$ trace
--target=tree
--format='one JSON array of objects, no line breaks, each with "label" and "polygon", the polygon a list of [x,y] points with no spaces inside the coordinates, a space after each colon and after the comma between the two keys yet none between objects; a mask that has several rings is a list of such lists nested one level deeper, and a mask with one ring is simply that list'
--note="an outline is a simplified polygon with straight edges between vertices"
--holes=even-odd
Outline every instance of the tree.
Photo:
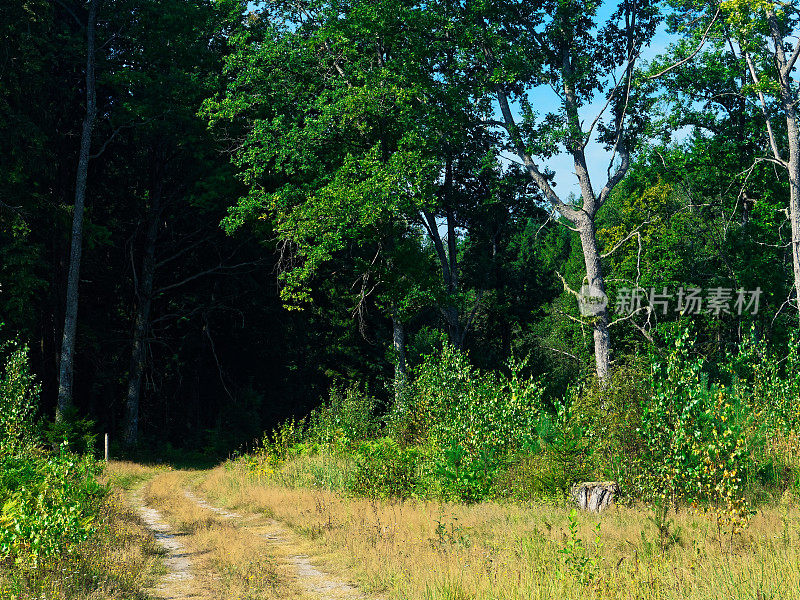
[{"label": "tree", "polygon": [[43,245],[36,232],[42,224],[36,220],[47,205],[47,189],[52,177],[52,143],[46,115],[52,114],[47,103],[51,70],[55,70],[50,35],[54,25],[54,18],[46,0],[35,2],[9,1],[0,5],[0,53],[4,58],[0,72],[0,146],[4,149],[0,167],[0,296],[0,318],[27,339],[35,339],[37,318],[36,298],[47,285]]},{"label": "tree", "polygon": [[214,92],[225,46],[223,36],[231,25],[235,30],[244,11],[243,3],[235,0],[221,2],[136,2],[127,10],[118,10],[120,34],[115,41],[116,67],[112,77],[116,95],[120,98],[114,120],[125,124],[115,130],[112,135],[126,127],[132,145],[140,151],[126,159],[134,161],[135,173],[124,172],[136,183],[138,214],[133,239],[139,241],[137,253],[131,248],[135,305],[133,313],[131,355],[126,394],[123,443],[130,447],[138,441],[141,388],[145,371],[152,308],[156,299],[196,278],[234,269],[233,255],[214,264],[201,263],[196,272],[172,278],[157,275],[188,251],[199,254],[218,237],[213,231],[198,235],[191,229],[199,227],[192,217],[208,218],[217,202],[226,197],[226,191],[216,188],[208,207],[194,197],[201,181],[207,185],[215,177],[225,178],[224,165],[218,153],[206,149],[216,143],[197,114],[203,98]]},{"label": "tree", "polygon": [[81,257],[82,251],[84,210],[86,198],[88,171],[93,133],[97,112],[96,83],[96,22],[101,0],[89,0],[86,21],[86,66],[85,75],[86,97],[86,109],[81,136],[79,159],[76,171],[72,227],[66,297],[66,303],[59,370],[59,382],[57,419],[61,419],[71,408],[73,400],[73,376],[75,341],[77,329]]},{"label": "tree", "polygon": [[[669,74],[666,83],[672,90],[705,87],[701,96],[678,93],[691,99],[677,110],[696,116],[696,125],[708,129],[718,138],[728,138],[743,149],[742,164],[737,171],[728,171],[727,177],[738,193],[736,201],[745,222],[755,215],[760,224],[773,226],[773,232],[763,231],[755,236],[762,246],[758,251],[767,262],[774,249],[788,248],[792,273],[789,295],[775,316],[792,302],[800,311],[798,246],[800,239],[800,132],[796,110],[797,86],[792,74],[800,49],[800,44],[789,42],[800,21],[796,2],[779,3],[741,0],[706,3],[682,0],[672,0],[671,30],[682,36],[669,55],[660,59],[652,70]],[[731,117],[736,117],[732,131],[721,130],[717,125],[726,121],[718,117],[719,106]],[[773,180],[776,164],[786,175],[788,198],[784,186]],[[769,213],[774,205],[787,218],[775,220]],[[783,240],[782,229],[787,220],[790,225],[789,241]],[[691,105],[702,97],[705,106],[699,110]],[[773,285],[769,288],[777,293],[782,285]]]},{"label": "tree", "polygon": [[[622,1],[604,25],[597,22],[598,2],[555,1],[532,4],[512,2],[496,3],[485,9],[483,4],[468,2],[458,9],[465,33],[464,47],[472,40],[479,40],[473,61],[484,69],[483,94],[495,96],[502,120],[491,122],[505,131],[506,148],[516,155],[557,219],[562,220],[578,234],[583,252],[586,288],[575,296],[596,305],[591,309],[596,371],[601,381],[609,377],[611,345],[609,312],[605,304],[606,290],[595,226],[597,214],[627,171],[648,104],[642,95],[636,93],[635,66],[642,48],[649,43],[660,17],[655,3]],[[572,159],[580,189],[580,200],[574,203],[556,194],[550,174],[539,161],[565,151]],[[593,141],[594,132],[610,154],[607,181],[596,194],[587,159],[586,147]],[[548,88],[556,92],[560,109],[538,120],[532,94]],[[586,125],[581,114],[601,93],[605,104],[599,114]],[[607,123],[600,120],[607,109],[611,114]]]},{"label": "tree", "polygon": [[[763,113],[771,157],[768,159],[786,169],[789,185],[788,219],[791,227],[791,238],[790,242],[796,306],[800,320],[800,123],[797,110],[798,86],[793,75],[796,62],[800,54],[800,41],[790,42],[800,24],[800,13],[796,2],[777,3],[760,1],[728,0],[720,4],[751,76],[752,89],[757,95]],[[773,96],[777,108],[785,123],[785,134],[788,156],[781,151],[779,139],[773,125],[773,107],[767,96]]]},{"label": "tree", "polygon": [[[273,222],[285,261],[282,295],[288,304],[296,307],[311,299],[310,286],[324,264],[351,254],[365,257],[354,277],[356,315],[368,294],[380,295],[378,306],[394,321],[397,343],[397,377],[402,377],[402,322],[431,299],[440,306],[451,342],[461,347],[475,308],[475,296],[468,307],[459,283],[459,229],[467,225],[469,209],[478,201],[470,189],[481,170],[499,169],[492,147],[494,135],[486,132],[479,116],[485,107],[472,104],[469,86],[449,72],[457,50],[441,37],[442,17],[415,2],[353,2],[340,5],[273,2],[253,21],[247,33],[234,40],[237,49],[227,63],[231,80],[226,95],[207,104],[212,123],[229,127],[243,126],[235,160],[250,191],[231,212],[226,224],[231,231],[252,220],[264,219]],[[422,256],[420,232],[426,236],[431,256],[441,269],[440,291],[431,289],[426,267],[392,274],[399,266],[409,266],[408,255]]]}]

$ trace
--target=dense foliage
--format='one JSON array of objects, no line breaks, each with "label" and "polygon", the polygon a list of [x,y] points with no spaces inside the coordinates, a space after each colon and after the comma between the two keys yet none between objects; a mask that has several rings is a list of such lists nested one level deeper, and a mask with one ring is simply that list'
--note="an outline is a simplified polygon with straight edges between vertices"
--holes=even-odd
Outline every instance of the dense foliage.
[{"label": "dense foliage", "polygon": [[[591,378],[574,387],[559,402],[547,401],[539,382],[521,374],[521,364],[509,363],[508,376],[478,371],[468,363],[467,357],[448,344],[423,359],[401,400],[385,412],[357,388],[336,392],[306,420],[285,424],[266,437],[257,451],[244,457],[254,475],[295,485],[332,488],[370,496],[456,499],[471,502],[492,498],[524,500],[565,498],[572,484],[581,480],[616,480],[628,501],[652,500],[660,506],[693,506],[714,515],[719,524],[735,531],[745,525],[757,505],[800,490],[800,471],[793,456],[798,442],[797,374],[795,345],[781,359],[751,337],[716,366],[693,354],[692,334],[688,327],[664,327],[664,351],[652,354],[649,363],[622,368],[606,385]],[[326,469],[338,469],[338,478],[325,473]]]},{"label": "dense foliage", "polygon": [[[736,527],[746,522],[751,507],[797,485],[796,469],[788,458],[798,442],[798,322],[800,277],[800,128],[797,123],[794,34],[800,20],[797,2],[667,0],[663,2],[320,0],[246,2],[239,0],[9,0],[0,7],[0,299],[0,338],[30,343],[7,347],[9,362],[0,385],[3,480],[3,557],[42,560],[82,541],[93,528],[87,513],[96,495],[93,463],[70,452],[93,453],[100,433],[111,432],[114,454],[148,452],[162,459],[191,450],[220,458],[281,424],[251,457],[258,472],[276,475],[303,462],[305,480],[369,495],[458,499],[558,497],[580,478],[615,479],[628,497],[711,507]],[[60,406],[57,421],[31,429],[35,413],[48,422],[65,393],[75,407]],[[81,260],[77,294],[67,281]],[[64,325],[77,309],[77,334]],[[319,457],[334,457],[336,474]]]},{"label": "dense foliage", "polygon": [[17,565],[23,568],[32,568],[74,552],[95,531],[95,518],[106,491],[96,480],[100,467],[91,456],[80,456],[70,452],[66,441],[54,451],[48,451],[42,446],[34,419],[39,390],[29,370],[27,347],[17,344],[7,344],[2,348],[5,364],[0,376],[0,406],[3,414],[0,438],[0,561]]}]

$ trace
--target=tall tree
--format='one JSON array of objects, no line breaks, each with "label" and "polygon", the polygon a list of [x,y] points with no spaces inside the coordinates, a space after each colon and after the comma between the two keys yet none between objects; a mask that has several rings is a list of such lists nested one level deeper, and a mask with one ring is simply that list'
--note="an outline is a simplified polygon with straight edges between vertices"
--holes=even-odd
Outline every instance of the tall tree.
[{"label": "tall tree", "polygon": [[85,70],[86,106],[81,136],[79,158],[75,180],[75,186],[65,312],[59,368],[57,419],[61,419],[73,404],[73,376],[75,343],[78,315],[80,273],[83,238],[84,211],[86,199],[88,172],[93,134],[97,113],[96,78],[96,26],[101,0],[89,0],[86,21],[86,66]]},{"label": "tall tree", "polygon": [[[649,43],[660,17],[656,3],[623,0],[605,23],[598,23],[599,2],[556,1],[536,3],[501,2],[487,7],[480,3],[466,2],[460,12],[467,38],[480,40],[474,61],[485,68],[486,77],[482,82],[486,93],[495,96],[501,119],[493,122],[505,131],[507,148],[517,156],[557,219],[562,220],[578,234],[583,252],[585,271],[585,288],[575,294],[591,307],[596,372],[601,381],[609,377],[611,346],[609,311],[605,303],[606,289],[595,225],[598,212],[627,172],[647,103],[637,96],[634,78],[636,62],[642,49]],[[551,174],[540,162],[562,152],[571,157],[580,189],[580,201],[573,202],[556,194]],[[603,143],[609,154],[607,180],[598,193],[594,188],[586,148],[593,142]],[[537,120],[536,95],[552,90],[556,94],[558,109]],[[584,120],[591,104],[599,101],[603,107],[599,113]],[[606,122],[602,120],[607,109],[610,114]]]},{"label": "tall tree", "polygon": [[37,231],[42,227],[35,218],[49,209],[46,191],[53,172],[52,142],[46,115],[52,115],[48,103],[54,65],[52,35],[54,16],[48,1],[26,2],[16,0],[3,3],[0,7],[0,56],[4,56],[0,70],[0,146],[4,149],[0,158],[0,299],[0,319],[13,330],[31,340],[36,336],[37,311],[36,298],[46,286],[45,252]]},{"label": "tall tree", "polygon": [[[140,1],[135,2],[135,10],[120,11],[121,30],[125,33],[117,41],[117,68],[113,76],[118,95],[126,100],[119,103],[117,121],[134,123],[130,141],[143,150],[135,158],[142,180],[137,187],[141,195],[137,223],[144,235],[134,235],[136,251],[131,248],[135,305],[133,310],[131,356],[126,392],[123,440],[126,446],[134,446],[138,439],[141,388],[145,369],[152,308],[158,297],[202,276],[233,269],[232,261],[226,260],[199,266],[197,272],[181,277],[171,277],[159,272],[178,257],[190,251],[199,254],[218,237],[213,230],[199,236],[183,229],[178,222],[195,224],[191,217],[206,212],[207,207],[192,205],[196,185],[221,175],[222,157],[206,148],[215,144],[197,113],[204,98],[214,92],[225,47],[224,37],[236,29],[243,18],[244,4],[237,0],[227,0],[218,2]],[[219,188],[211,204],[226,197]]]},{"label": "tall tree", "polygon": [[[798,99],[798,85],[793,74],[796,62],[800,54],[800,40],[794,41],[800,20],[800,7],[797,2],[749,2],[741,0],[721,2],[726,19],[732,30],[746,64],[764,116],[771,161],[786,169],[789,186],[788,218],[790,222],[792,265],[795,294],[795,306],[800,320],[800,118],[797,107]],[[779,139],[773,125],[773,115],[767,95],[773,95],[785,125],[787,152],[781,151]]]},{"label": "tall tree", "polygon": [[272,220],[286,260],[282,294],[288,303],[301,303],[310,299],[309,284],[324,264],[352,251],[371,256],[354,278],[359,282],[354,301],[361,307],[365,294],[381,294],[380,307],[399,324],[407,318],[411,304],[400,290],[418,289],[427,284],[395,285],[404,278],[387,276],[396,266],[408,264],[401,256],[408,248],[395,240],[419,240],[422,231],[441,273],[440,293],[436,294],[452,344],[462,346],[474,304],[466,308],[459,281],[459,231],[467,222],[465,209],[476,200],[469,197],[469,185],[481,168],[497,169],[497,156],[491,153],[493,137],[479,125],[484,106],[472,103],[470,88],[443,68],[459,50],[444,40],[441,16],[414,2],[353,2],[335,4],[270,2],[247,34],[233,41],[238,48],[228,64],[231,81],[225,96],[207,103],[213,124],[246,124],[234,158],[251,192],[232,211],[226,225],[233,230],[249,220],[262,218]]},{"label": "tall tree", "polygon": [[[733,89],[720,89],[714,100],[707,100],[704,111],[690,110],[693,115],[705,113],[699,126],[705,126],[714,121],[712,103],[721,103],[729,114],[737,113],[740,117],[738,136],[741,143],[753,143],[760,147],[741,170],[746,175],[745,182],[736,182],[742,207],[747,214],[754,201],[753,195],[760,195],[762,201],[778,192],[778,186],[756,189],[760,172],[766,164],[782,168],[788,184],[788,196],[785,214],[790,226],[790,237],[785,246],[790,249],[791,279],[794,298],[788,297],[785,307],[792,303],[800,316],[800,175],[800,124],[797,111],[798,85],[793,74],[800,51],[800,43],[793,41],[800,21],[800,5],[795,1],[776,3],[757,0],[728,0],[708,3],[689,0],[672,0],[671,28],[682,37],[666,60],[671,66],[656,65],[661,73],[673,71],[685,80],[695,74],[703,81],[718,79],[723,65],[733,64],[738,71],[738,85]],[[745,138],[748,111],[745,102],[749,97],[760,114],[760,134]],[[730,181],[742,179],[741,175],[730,173]],[[741,106],[730,105],[734,98],[741,102]],[[783,222],[776,224],[779,236]]]}]

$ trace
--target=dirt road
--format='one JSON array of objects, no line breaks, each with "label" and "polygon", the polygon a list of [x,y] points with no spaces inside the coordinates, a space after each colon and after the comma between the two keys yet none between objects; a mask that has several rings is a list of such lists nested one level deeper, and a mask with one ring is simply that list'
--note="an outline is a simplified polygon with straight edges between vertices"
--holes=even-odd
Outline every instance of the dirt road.
[{"label": "dirt road", "polygon": [[203,474],[198,472],[162,471],[154,474],[147,482],[127,494],[129,499],[164,551],[163,561],[166,570],[155,589],[147,591],[156,598],[175,600],[212,600],[240,598],[250,600],[281,598],[303,600],[372,599],[342,577],[333,575],[318,566],[310,555],[309,542],[300,538],[286,526],[264,514],[253,512],[231,512],[212,504],[193,488]]}]

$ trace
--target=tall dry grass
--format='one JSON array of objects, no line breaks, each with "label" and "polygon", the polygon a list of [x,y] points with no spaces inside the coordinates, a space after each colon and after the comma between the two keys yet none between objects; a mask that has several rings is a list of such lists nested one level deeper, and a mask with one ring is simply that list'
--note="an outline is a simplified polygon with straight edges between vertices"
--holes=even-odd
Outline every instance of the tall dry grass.
[{"label": "tall dry grass", "polygon": [[147,504],[157,509],[168,521],[176,533],[181,535],[181,543],[187,548],[196,581],[194,593],[203,598],[217,599],[270,600],[295,598],[299,593],[281,572],[271,554],[268,541],[253,530],[239,526],[196,504],[183,494],[188,482],[197,475],[174,471],[166,471],[158,474],[145,485],[142,495]]},{"label": "tall dry grass", "polygon": [[426,501],[387,502],[345,497],[323,489],[313,490],[277,485],[269,476],[255,477],[241,463],[228,463],[210,472],[197,489],[224,506],[241,511],[260,511],[291,526],[325,549],[326,555],[320,558],[331,571],[343,570],[357,575],[363,588],[394,598],[429,600],[594,598],[601,599],[738,599],[800,598],[800,509],[788,494],[777,506],[759,511],[743,533],[731,533],[715,516],[683,510],[660,521],[652,509],[617,507],[599,516],[577,515],[574,534],[570,529],[570,508],[545,504],[509,505],[490,502],[470,506]]}]

